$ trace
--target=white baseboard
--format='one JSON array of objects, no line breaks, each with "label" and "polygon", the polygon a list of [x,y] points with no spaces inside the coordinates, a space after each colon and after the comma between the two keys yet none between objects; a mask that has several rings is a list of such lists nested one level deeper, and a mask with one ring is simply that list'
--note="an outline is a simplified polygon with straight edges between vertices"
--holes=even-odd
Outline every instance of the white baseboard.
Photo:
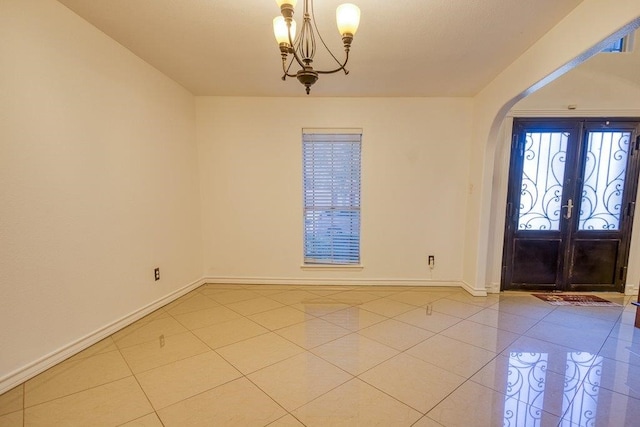
[{"label": "white baseboard", "polygon": [[44,356],[37,360],[6,375],[0,379],[0,394],[5,392],[72,356],[98,342],[114,333],[198,287],[205,283],[204,279],[199,279],[131,313],[67,345]]},{"label": "white baseboard", "polygon": [[500,292],[500,283],[492,283],[487,286],[486,291],[489,294],[499,294]]},{"label": "white baseboard", "polygon": [[247,277],[225,276],[210,276],[203,279],[205,283],[220,284],[265,285],[307,285],[330,286],[342,285],[355,286],[413,286],[436,287],[462,287],[462,283],[458,281],[435,281],[423,279],[373,279],[351,278],[347,279],[341,278],[321,278],[317,279],[301,278],[284,278],[262,277]]},{"label": "white baseboard", "polygon": [[486,297],[487,295],[487,290],[485,289],[478,289],[473,287],[469,284],[463,281],[461,283],[462,288],[472,295],[472,296],[479,297]]}]

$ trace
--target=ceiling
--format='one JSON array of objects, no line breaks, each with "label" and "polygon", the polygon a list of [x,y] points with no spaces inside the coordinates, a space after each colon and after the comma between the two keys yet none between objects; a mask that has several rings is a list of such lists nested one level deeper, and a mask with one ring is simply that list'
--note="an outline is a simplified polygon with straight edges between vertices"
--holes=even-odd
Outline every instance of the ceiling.
[{"label": "ceiling", "polygon": [[[579,4],[583,0],[407,0],[403,1],[353,0],[362,10],[361,24],[352,46],[348,75],[322,75],[312,89],[311,96],[397,96],[474,96],[500,72]],[[272,32],[272,19],[280,13],[274,0],[227,1],[211,0],[58,0],[93,25],[196,95],[243,96],[304,96],[304,87],[295,81],[283,82],[280,54]],[[341,42],[335,23],[335,7],[346,0],[316,0],[316,20],[324,38],[340,60],[342,52]],[[319,69],[332,67],[325,57],[318,55],[314,64]],[[296,13],[299,22],[303,1],[298,1]]]}]

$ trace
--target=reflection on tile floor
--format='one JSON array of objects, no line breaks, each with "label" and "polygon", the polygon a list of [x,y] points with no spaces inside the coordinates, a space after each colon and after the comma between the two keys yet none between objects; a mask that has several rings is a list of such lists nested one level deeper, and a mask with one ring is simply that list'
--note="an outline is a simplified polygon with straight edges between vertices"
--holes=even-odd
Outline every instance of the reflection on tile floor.
[{"label": "reflection on tile floor", "polygon": [[0,396],[0,426],[117,425],[142,426],[542,426],[580,427],[640,425],[640,330],[633,327],[635,307],[629,304],[631,298],[616,294],[602,294],[622,307],[554,307],[525,293],[506,293],[475,298],[458,288],[204,285],[60,364]]}]

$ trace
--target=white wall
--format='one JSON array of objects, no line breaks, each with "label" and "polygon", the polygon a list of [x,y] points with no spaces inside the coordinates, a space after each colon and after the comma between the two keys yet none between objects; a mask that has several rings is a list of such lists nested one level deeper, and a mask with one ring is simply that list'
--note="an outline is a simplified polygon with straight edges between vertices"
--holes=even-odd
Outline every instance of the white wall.
[{"label": "white wall", "polygon": [[[276,279],[280,282],[313,283],[344,283],[348,281],[364,281],[368,283],[392,283],[460,282],[467,189],[467,175],[471,119],[471,99],[451,99],[305,98],[245,98],[197,97],[197,122],[203,207],[204,269],[206,276],[223,281]],[[361,236],[362,270],[302,270],[302,156],[301,130],[311,128],[363,128],[362,169],[362,229]],[[426,263],[428,254],[436,255],[436,267],[431,273]]]},{"label": "white wall", "polygon": [[471,289],[482,293],[491,282],[491,257],[496,245],[491,235],[494,165],[500,128],[506,114],[517,101],[543,87],[592,56],[621,36],[640,25],[640,3],[636,0],[619,0],[615,2],[607,2],[600,0],[585,0],[503,71],[474,98],[474,116],[469,171],[469,182],[475,185],[468,198],[465,230],[464,269],[463,279]]},{"label": "white wall", "polygon": [[[632,54],[599,54],[515,104],[508,116],[517,117],[629,117],[640,118],[640,76],[630,79],[621,78],[618,72],[632,67],[637,70],[639,51]],[[492,217],[490,234],[494,243],[489,263],[490,286],[495,289],[499,285],[501,273],[502,241],[504,234],[504,220],[507,192],[511,131],[511,117],[506,119],[499,137],[496,152],[493,186]],[[628,294],[637,293],[637,288],[640,281],[640,225],[636,219],[633,229],[626,288]],[[576,105],[575,111],[566,109],[569,104]]]},{"label": "white wall", "polygon": [[[0,9],[0,326],[0,389],[19,379],[32,364],[185,286],[201,277],[201,240],[194,96],[54,0],[1,0]],[[161,267],[162,280],[153,282],[153,267]]]}]

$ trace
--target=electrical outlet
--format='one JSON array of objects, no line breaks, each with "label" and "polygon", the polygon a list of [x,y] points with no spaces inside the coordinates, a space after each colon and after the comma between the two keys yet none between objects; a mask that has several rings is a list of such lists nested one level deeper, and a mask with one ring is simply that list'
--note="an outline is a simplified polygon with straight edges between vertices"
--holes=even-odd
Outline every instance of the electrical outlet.
[{"label": "electrical outlet", "polygon": [[159,268],[155,268],[154,271],[154,275],[155,281],[159,281],[160,279],[160,270]]},{"label": "electrical outlet", "polygon": [[428,258],[428,264],[430,269],[433,269],[435,266],[435,256],[433,255],[429,255]]}]

